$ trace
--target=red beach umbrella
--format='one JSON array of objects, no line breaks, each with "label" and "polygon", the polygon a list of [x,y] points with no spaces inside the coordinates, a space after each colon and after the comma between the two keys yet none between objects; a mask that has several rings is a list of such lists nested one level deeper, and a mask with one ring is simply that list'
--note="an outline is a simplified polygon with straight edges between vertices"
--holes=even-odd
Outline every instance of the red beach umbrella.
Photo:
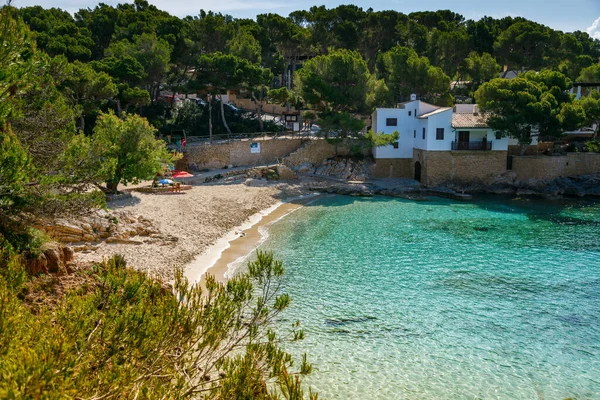
[{"label": "red beach umbrella", "polygon": [[[177,178],[192,178],[194,175],[184,171],[177,171],[177,172],[172,174],[172,178],[176,179]],[[183,179],[182,182],[183,183],[184,183]]]},{"label": "red beach umbrella", "polygon": [[185,171],[177,171],[177,172],[172,174],[172,178],[190,178],[195,176]]}]

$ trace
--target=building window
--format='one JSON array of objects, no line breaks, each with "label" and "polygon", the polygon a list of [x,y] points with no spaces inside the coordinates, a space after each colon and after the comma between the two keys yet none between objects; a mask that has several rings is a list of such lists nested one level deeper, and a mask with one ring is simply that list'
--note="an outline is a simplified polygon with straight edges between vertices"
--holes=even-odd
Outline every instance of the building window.
[{"label": "building window", "polygon": [[397,126],[397,118],[386,118],[386,126]]},{"label": "building window", "polygon": [[415,109],[414,112],[414,116],[417,117],[417,109]]},{"label": "building window", "polygon": [[411,111],[408,111],[408,116],[411,116]]},{"label": "building window", "polygon": [[416,130],[414,130],[414,138],[416,138]]},{"label": "building window", "polygon": [[444,128],[436,128],[436,140],[444,140]]},{"label": "building window", "polygon": [[497,132],[496,131],[495,136],[496,140],[500,140],[501,138],[501,133]]},{"label": "building window", "polygon": [[398,149],[399,147],[399,141],[398,143],[397,141],[393,143],[393,147],[394,149]]},{"label": "building window", "polygon": [[423,128],[422,131],[422,139],[424,140],[426,136],[426,128]]}]

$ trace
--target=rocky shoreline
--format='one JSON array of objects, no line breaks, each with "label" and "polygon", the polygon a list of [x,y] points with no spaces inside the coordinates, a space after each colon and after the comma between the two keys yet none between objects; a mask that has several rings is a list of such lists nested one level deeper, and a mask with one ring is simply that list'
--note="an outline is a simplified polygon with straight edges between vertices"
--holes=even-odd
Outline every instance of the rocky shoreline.
[{"label": "rocky shoreline", "polygon": [[537,196],[545,198],[557,198],[563,196],[571,196],[578,197],[591,196],[600,197],[600,173],[590,174],[572,177],[563,177],[551,180],[533,179],[521,181],[517,179],[515,172],[509,171],[499,176],[493,177],[485,182],[447,182],[442,185],[431,188],[425,187],[418,182],[410,179],[393,178],[387,179],[368,179],[368,171],[370,164],[366,161],[340,158],[325,160],[319,165],[304,164],[294,169],[295,174],[309,181],[307,185],[310,190],[322,192],[356,196],[365,196],[382,195],[394,197],[416,198],[426,196],[437,196],[463,200],[470,200],[473,194],[511,194],[519,196]]},{"label": "rocky shoreline", "polygon": [[444,185],[431,188],[427,188],[414,181],[397,179],[382,179],[359,182],[338,182],[332,181],[327,177],[321,177],[312,174],[309,178],[315,180],[307,186],[309,190],[326,193],[366,197],[377,195],[414,199],[429,196],[434,196],[450,198],[458,200],[471,200],[474,194],[494,194],[524,196],[536,196],[549,199],[564,197],[600,197],[600,175],[588,175],[576,177],[567,177],[549,181],[531,180],[524,182],[507,183],[487,185],[479,183],[475,184],[468,184],[451,182]]},{"label": "rocky shoreline", "polygon": [[468,183],[448,183],[445,187],[457,191],[473,193],[507,194],[539,196],[546,198],[554,198],[564,196],[582,197],[587,196],[600,197],[600,173],[590,174],[571,177],[561,177],[553,180],[533,179],[522,181],[516,180],[510,171],[490,184]]}]

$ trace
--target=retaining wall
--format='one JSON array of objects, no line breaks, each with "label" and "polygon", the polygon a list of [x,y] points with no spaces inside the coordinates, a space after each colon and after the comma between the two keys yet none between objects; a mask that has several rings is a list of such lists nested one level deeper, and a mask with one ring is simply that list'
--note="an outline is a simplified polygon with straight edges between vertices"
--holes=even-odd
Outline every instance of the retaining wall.
[{"label": "retaining wall", "polygon": [[[253,141],[247,140],[224,143],[203,144],[187,146],[186,153],[188,162],[191,168],[198,169],[214,169],[229,165],[239,166],[246,165],[257,165],[273,163],[291,153],[299,148],[304,140],[300,139],[267,139]],[[260,153],[251,153],[250,146],[254,142],[260,143]]]},{"label": "retaining wall", "polygon": [[315,166],[321,164],[324,160],[338,156],[348,156],[354,153],[360,152],[365,157],[371,157],[371,149],[365,146],[365,142],[360,140],[352,139],[346,139],[339,143],[331,143],[324,139],[314,139],[307,142],[301,147],[291,154],[286,157],[284,161],[286,165],[292,169],[306,163],[309,163]]},{"label": "retaining wall", "polygon": [[412,179],[414,176],[414,171],[412,167],[413,160],[408,158],[406,159],[377,159],[370,170],[370,176],[374,178],[408,178]]},{"label": "retaining wall", "polygon": [[568,153],[563,156],[513,156],[512,165],[512,169],[516,174],[517,179],[521,180],[534,179],[554,179],[561,177],[574,176],[600,172],[600,153]]},{"label": "retaining wall", "polygon": [[426,186],[430,187],[439,185],[443,183],[452,181],[465,182],[479,182],[486,183],[506,171],[507,151],[426,151],[418,149],[414,149],[411,167],[411,171],[414,175],[416,161],[421,162],[421,182]]}]

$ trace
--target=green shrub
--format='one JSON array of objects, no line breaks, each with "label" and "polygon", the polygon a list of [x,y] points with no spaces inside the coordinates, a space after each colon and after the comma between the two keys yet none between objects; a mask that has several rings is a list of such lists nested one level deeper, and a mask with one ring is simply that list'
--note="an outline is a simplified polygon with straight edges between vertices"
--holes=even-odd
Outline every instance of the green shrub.
[{"label": "green shrub", "polygon": [[[120,399],[203,398],[274,399],[281,395],[289,399],[304,398],[299,374],[311,371],[304,358],[297,374],[289,372],[292,362],[291,356],[278,348],[279,340],[268,326],[274,317],[286,308],[290,301],[287,295],[278,293],[283,267],[271,254],[259,252],[257,260],[249,265],[249,272],[222,284],[207,276],[205,292],[198,286],[191,286],[179,274],[172,289],[138,271],[127,267],[122,257],[114,257],[95,266],[85,274],[96,283],[68,293],[55,308],[41,307],[36,314],[18,299],[19,283],[3,274],[0,278],[0,398],[116,398]],[[290,338],[299,339],[304,335],[294,326]]]},{"label": "green shrub", "polygon": [[585,149],[587,152],[591,152],[600,153],[600,141],[589,141],[585,143]]}]

